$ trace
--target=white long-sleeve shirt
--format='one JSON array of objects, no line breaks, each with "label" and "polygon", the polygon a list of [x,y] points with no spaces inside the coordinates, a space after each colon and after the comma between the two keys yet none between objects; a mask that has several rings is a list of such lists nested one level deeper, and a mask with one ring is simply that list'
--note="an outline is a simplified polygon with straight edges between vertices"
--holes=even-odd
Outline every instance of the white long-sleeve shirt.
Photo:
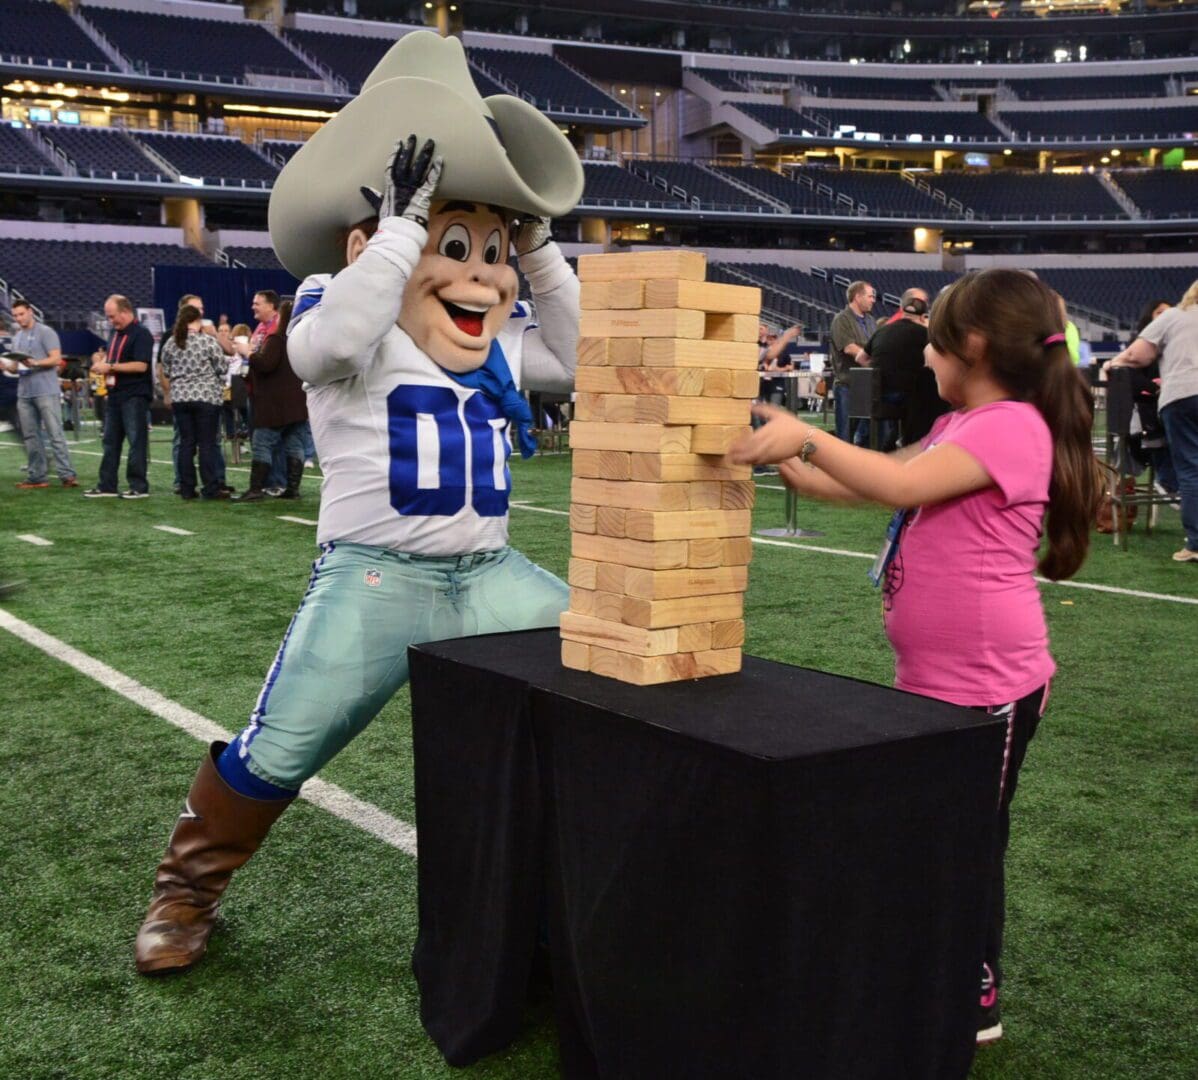
[{"label": "white long-sleeve shirt", "polygon": [[[453,380],[396,325],[405,285],[427,241],[425,228],[399,217],[385,219],[356,261],[335,275],[312,275],[301,284],[288,332],[288,354],[293,369],[304,380],[313,434],[324,475],[318,542],[346,541],[417,554],[445,556],[495,550],[507,544],[509,424],[495,401]],[[551,243],[519,260],[536,304],[518,302],[497,339],[518,387],[567,392],[573,387],[579,316],[579,283],[555,244]]]}]

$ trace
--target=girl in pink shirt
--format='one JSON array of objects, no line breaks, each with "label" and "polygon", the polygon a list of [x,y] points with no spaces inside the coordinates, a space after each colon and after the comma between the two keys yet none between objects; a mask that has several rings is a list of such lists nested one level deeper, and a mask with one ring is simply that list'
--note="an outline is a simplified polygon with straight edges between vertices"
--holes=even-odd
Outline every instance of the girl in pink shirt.
[{"label": "girl in pink shirt", "polygon": [[[850,445],[780,409],[760,405],[755,411],[766,423],[735,446],[728,457],[739,463],[779,463],[784,481],[797,491],[825,499],[876,502],[901,509],[891,526],[898,543],[884,574],[885,626],[896,655],[896,686],[905,690],[994,713],[1007,719],[1007,735],[999,797],[999,841],[992,873],[990,915],[985,942],[978,1042],[990,1042],[1002,1036],[998,1010],[999,961],[1005,909],[1003,864],[1009,831],[1009,809],[1023,757],[1041,716],[1054,670],[1034,572],[1055,580],[1072,576],[1084,561],[1100,487],[1091,447],[1093,400],[1068,354],[1056,295],[1035,278],[1016,270],[992,269],[958,279],[932,306],[925,360],[935,375],[940,396],[956,409],[940,418],[922,441],[887,455]],[[1047,549],[1039,555],[1042,532],[1047,534]]]}]

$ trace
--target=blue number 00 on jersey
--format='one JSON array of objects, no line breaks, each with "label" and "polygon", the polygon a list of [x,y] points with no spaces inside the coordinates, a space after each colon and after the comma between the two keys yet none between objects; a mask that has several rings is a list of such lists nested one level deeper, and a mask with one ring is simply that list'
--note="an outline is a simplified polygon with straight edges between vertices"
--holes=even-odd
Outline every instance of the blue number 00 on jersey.
[{"label": "blue number 00 on jersey", "polygon": [[506,462],[511,450],[505,435],[507,421],[496,403],[477,391],[462,403],[453,388],[433,386],[399,385],[387,397],[390,455],[390,503],[403,516],[454,516],[466,506],[467,499],[480,517],[498,517],[507,514],[510,477]]}]

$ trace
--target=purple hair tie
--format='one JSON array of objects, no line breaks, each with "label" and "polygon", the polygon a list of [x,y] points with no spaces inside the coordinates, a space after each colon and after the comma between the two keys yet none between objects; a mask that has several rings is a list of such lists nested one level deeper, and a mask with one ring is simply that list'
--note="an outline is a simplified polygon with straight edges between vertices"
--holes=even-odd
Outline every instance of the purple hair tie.
[{"label": "purple hair tie", "polygon": [[1066,343],[1066,336],[1062,333],[1057,333],[1048,336],[1043,340],[1042,345],[1045,349],[1056,344]]}]

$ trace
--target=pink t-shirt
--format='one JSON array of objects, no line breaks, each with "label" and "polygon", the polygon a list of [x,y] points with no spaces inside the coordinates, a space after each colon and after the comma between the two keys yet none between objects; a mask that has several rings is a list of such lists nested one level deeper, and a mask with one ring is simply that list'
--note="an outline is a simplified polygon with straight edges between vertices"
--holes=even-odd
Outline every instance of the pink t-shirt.
[{"label": "pink t-shirt", "polygon": [[1038,410],[1029,403],[1005,401],[940,416],[923,442],[924,452],[933,452],[938,444],[953,443],[974,457],[994,481],[993,486],[935,505],[920,507],[906,528],[886,585],[892,595],[884,626],[896,653],[896,687],[965,706],[1004,704],[1018,699],[1048,682],[1056,668],[1049,651],[1045,619],[1034,575],[1052,468],[1052,435]]}]

